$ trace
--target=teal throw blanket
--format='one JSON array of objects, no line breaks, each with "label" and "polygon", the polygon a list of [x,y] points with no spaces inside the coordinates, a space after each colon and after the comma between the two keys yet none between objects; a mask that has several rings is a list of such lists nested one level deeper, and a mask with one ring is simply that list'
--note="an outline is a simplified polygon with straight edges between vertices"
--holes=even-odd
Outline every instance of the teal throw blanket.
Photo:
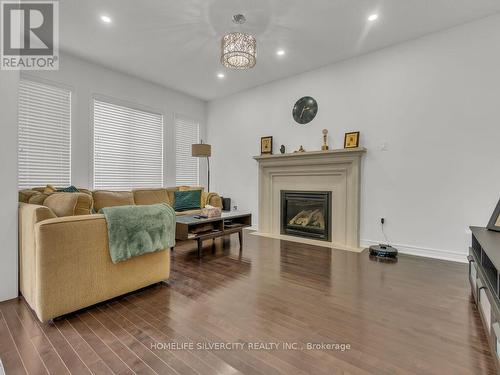
[{"label": "teal throw blanket", "polygon": [[110,253],[113,263],[117,263],[128,259],[135,256],[167,249],[175,245],[175,231],[176,217],[174,209],[166,204],[156,204],[154,205],[141,205],[121,206],[102,208],[100,211],[106,218],[108,230],[109,248]]}]

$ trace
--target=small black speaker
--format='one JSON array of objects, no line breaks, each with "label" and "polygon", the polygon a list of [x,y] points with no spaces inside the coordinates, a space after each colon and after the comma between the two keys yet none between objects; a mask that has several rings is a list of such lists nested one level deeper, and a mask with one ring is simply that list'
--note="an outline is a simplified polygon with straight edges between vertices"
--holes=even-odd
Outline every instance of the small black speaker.
[{"label": "small black speaker", "polygon": [[230,211],[231,209],[231,198],[222,198],[222,210],[225,211]]}]

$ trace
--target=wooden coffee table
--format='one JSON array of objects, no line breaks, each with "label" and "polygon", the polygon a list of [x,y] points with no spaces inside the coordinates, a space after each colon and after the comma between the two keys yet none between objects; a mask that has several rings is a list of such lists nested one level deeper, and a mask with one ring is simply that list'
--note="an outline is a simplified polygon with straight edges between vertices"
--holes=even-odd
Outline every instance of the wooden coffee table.
[{"label": "wooden coffee table", "polygon": [[176,217],[176,240],[196,240],[198,244],[198,256],[202,258],[202,246],[203,240],[216,238],[235,233],[239,234],[240,251],[242,248],[243,241],[242,236],[242,229],[251,226],[251,213],[236,211],[222,212],[221,217],[207,218],[196,218],[197,215],[181,215]]}]

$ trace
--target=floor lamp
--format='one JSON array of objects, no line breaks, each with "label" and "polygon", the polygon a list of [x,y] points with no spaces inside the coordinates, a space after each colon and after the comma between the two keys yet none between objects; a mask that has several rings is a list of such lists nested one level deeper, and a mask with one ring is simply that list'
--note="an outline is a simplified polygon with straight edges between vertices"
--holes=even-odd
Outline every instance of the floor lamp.
[{"label": "floor lamp", "polygon": [[200,144],[192,144],[192,156],[195,157],[206,157],[207,159],[207,164],[208,170],[207,168],[208,182],[208,192],[210,192],[210,163],[209,159],[211,156],[211,145],[207,144],[204,144],[202,140]]}]

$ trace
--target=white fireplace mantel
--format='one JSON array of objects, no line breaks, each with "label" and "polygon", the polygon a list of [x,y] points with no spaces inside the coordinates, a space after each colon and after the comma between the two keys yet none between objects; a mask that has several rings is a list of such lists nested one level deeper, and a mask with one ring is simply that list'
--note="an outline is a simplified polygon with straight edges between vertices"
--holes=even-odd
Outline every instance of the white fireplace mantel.
[{"label": "white fireplace mantel", "polygon": [[[253,157],[259,164],[259,215],[258,234],[294,241],[355,251],[359,251],[360,192],[361,166],[362,157],[366,152],[365,148],[344,149],[287,154],[263,155]],[[330,242],[300,238],[281,234],[280,212],[280,194],[282,190],[325,191],[332,192],[331,210],[332,214],[331,227],[332,238]]]}]

